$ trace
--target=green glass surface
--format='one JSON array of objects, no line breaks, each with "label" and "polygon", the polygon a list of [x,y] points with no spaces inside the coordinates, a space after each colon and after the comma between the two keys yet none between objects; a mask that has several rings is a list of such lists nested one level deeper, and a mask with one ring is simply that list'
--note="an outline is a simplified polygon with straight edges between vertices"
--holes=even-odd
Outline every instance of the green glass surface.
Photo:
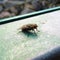
[{"label": "green glass surface", "polygon": [[[41,15],[36,16],[29,18],[24,19],[20,21],[21,20],[13,22],[2,25],[0,25],[0,60],[27,60],[39,55],[40,55],[52,49],[57,46],[60,46],[60,10],[57,11]],[[32,31],[34,33],[29,33],[29,34],[21,32],[22,31],[19,32],[18,28],[25,24],[28,24],[31,23],[33,24],[34,23],[38,25],[38,30],[41,32],[37,32],[36,30],[36,34]]]}]

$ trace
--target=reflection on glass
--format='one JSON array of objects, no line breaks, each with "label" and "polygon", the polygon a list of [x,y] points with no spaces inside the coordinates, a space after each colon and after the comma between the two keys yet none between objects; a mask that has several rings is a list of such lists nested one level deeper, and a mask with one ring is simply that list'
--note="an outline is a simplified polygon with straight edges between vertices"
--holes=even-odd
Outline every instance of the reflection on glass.
[{"label": "reflection on glass", "polygon": [[0,19],[3,18],[11,17],[14,16],[21,15],[33,12],[42,10],[54,7],[59,6],[60,6],[60,0],[0,0]]}]

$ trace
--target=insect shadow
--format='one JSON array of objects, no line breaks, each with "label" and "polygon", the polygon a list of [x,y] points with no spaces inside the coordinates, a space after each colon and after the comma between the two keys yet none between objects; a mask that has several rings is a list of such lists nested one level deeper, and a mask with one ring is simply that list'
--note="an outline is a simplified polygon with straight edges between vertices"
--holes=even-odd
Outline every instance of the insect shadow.
[{"label": "insect shadow", "polygon": [[37,33],[28,31],[23,31],[18,33],[23,33],[23,35],[29,37],[29,38],[33,38],[34,39],[38,37]]}]

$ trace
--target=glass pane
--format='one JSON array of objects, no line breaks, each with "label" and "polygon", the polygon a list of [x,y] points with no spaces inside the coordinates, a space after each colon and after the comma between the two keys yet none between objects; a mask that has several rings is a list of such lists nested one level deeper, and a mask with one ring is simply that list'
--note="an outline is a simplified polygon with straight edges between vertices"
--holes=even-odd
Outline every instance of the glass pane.
[{"label": "glass pane", "polygon": [[[56,11],[49,13],[41,15],[36,16],[22,20],[17,21],[2,25],[0,25],[0,59],[3,60],[28,60],[32,58],[42,54],[46,52],[51,50],[53,48],[59,45],[60,45],[60,10]],[[22,26],[27,24],[37,24],[38,25],[37,29],[38,27],[39,32],[37,31],[36,30],[34,34],[34,31],[30,31],[29,33],[25,33],[20,30],[17,30]]]}]

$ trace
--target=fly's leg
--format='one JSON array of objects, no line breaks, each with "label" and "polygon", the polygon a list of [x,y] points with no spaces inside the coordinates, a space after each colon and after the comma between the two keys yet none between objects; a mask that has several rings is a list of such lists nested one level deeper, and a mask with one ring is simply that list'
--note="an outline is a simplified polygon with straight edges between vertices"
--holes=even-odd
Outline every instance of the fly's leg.
[{"label": "fly's leg", "polygon": [[34,33],[36,33],[35,29],[33,29]]},{"label": "fly's leg", "polygon": [[36,31],[41,32],[37,29],[36,27]]}]

